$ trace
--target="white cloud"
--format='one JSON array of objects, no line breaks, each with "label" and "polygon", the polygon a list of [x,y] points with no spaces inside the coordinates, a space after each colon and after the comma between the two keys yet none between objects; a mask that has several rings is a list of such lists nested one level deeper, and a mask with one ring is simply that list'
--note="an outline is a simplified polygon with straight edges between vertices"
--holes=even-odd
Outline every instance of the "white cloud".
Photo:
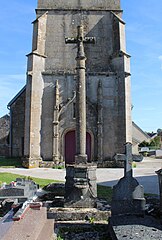
[{"label": "white cloud", "polygon": [[161,62],[162,60],[162,56],[161,54],[158,58]]}]

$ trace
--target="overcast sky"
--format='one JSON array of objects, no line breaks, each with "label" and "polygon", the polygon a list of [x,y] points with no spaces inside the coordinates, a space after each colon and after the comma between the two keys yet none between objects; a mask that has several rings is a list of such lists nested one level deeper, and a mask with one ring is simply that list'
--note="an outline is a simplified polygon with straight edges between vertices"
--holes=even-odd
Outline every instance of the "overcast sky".
[{"label": "overcast sky", "polygon": [[[131,56],[131,66],[132,98],[132,103],[134,107],[132,111],[132,118],[135,123],[145,131],[155,131],[159,128],[162,128],[162,106],[161,102],[162,94],[162,0],[121,0],[122,9],[124,9],[123,18],[126,23],[126,33],[127,51]],[[31,22],[35,19],[35,9],[37,4],[37,0],[9,0],[1,2],[0,27],[0,111],[0,117],[9,112],[8,111],[6,105],[25,84],[26,62],[26,55],[31,51],[32,33],[32,26]]]}]

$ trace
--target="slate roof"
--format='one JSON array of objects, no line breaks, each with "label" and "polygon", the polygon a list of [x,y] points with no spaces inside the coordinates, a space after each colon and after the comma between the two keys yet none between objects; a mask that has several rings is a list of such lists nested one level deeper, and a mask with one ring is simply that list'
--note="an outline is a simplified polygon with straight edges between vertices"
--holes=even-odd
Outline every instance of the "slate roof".
[{"label": "slate roof", "polygon": [[23,92],[24,94],[24,92],[26,89],[26,84],[15,96],[8,104],[7,107],[9,107],[20,97]]}]

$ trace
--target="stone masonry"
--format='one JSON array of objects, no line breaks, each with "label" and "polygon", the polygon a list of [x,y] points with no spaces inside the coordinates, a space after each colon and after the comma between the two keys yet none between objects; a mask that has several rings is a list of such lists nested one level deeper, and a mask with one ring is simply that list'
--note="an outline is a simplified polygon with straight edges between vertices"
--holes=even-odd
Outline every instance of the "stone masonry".
[{"label": "stone masonry", "polygon": [[72,0],[68,1],[63,0],[59,1],[53,0],[38,0],[36,12],[36,19],[33,23],[33,35],[32,50],[28,57],[25,109],[25,120],[20,119],[19,123],[24,125],[24,163],[26,167],[37,167],[42,160],[46,161],[63,162],[69,163],[69,158],[75,154],[75,144],[69,145],[74,140],[76,123],[75,115],[76,99],[74,92],[76,88],[76,64],[75,60],[77,53],[77,48],[73,45],[65,44],[65,38],[68,37],[74,38],[77,34],[77,26],[83,25],[84,37],[95,37],[97,43],[85,45],[86,65],[86,128],[89,139],[86,146],[89,162],[95,162],[100,166],[110,166],[114,161],[114,157],[116,153],[124,153],[124,142],[132,142],[132,133],[130,87],[130,56],[126,53],[125,38],[125,24],[122,18],[122,13],[119,0],[113,0],[109,1],[103,0],[99,1],[95,0],[83,1]]},{"label": "stone masonry", "polygon": [[6,115],[0,118],[0,156],[8,156],[9,154],[9,137],[10,123],[10,119],[9,115]]}]

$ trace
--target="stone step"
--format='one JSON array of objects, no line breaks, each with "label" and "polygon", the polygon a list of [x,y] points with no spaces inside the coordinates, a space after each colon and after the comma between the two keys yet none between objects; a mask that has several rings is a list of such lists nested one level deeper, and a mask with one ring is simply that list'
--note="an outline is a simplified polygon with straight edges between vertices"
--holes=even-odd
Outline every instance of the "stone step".
[{"label": "stone step", "polygon": [[50,219],[54,219],[57,221],[61,220],[62,221],[74,221],[81,220],[92,219],[92,218],[97,221],[104,220],[109,220],[107,219],[111,216],[111,212],[109,211],[102,211],[95,208],[50,208],[47,212],[47,218]]}]

